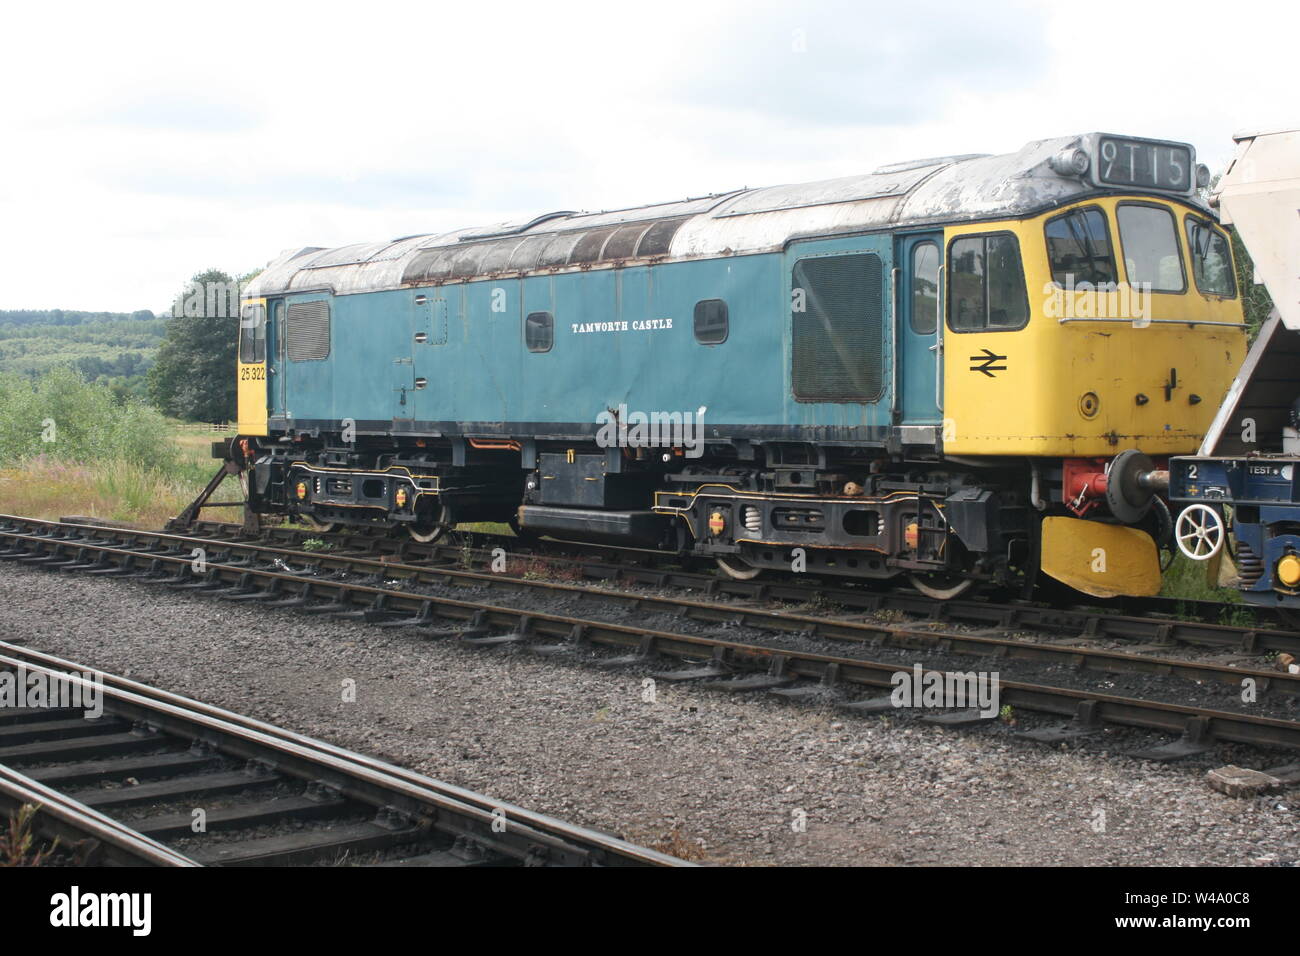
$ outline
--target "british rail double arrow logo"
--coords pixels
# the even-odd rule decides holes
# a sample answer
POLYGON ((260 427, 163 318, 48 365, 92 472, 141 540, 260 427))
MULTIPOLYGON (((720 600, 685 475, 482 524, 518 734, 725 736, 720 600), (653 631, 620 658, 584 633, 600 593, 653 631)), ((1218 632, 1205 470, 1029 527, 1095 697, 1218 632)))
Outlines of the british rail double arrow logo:
POLYGON ((989 377, 996 377, 995 372, 1007 370, 1008 366, 1004 364, 993 364, 999 362, 1005 362, 1009 356, 996 354, 987 348, 982 348, 983 355, 974 355, 970 357, 971 365, 969 370, 980 372, 989 377))

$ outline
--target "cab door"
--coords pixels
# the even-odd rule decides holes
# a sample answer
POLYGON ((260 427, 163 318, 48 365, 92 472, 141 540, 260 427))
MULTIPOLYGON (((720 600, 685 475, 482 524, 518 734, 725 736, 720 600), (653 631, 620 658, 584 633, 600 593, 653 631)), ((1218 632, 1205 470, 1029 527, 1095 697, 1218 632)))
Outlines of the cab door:
POLYGON ((942 344, 943 324, 941 320, 943 238, 941 233, 927 233, 898 239, 897 260, 899 271, 898 288, 897 329, 901 423, 905 425, 931 425, 940 423, 942 415, 942 344))
POLYGON ((269 299, 268 304, 270 346, 269 350, 268 381, 268 393, 273 417, 286 415, 287 387, 287 361, 285 351, 285 304, 283 299, 269 299))
POLYGON ((268 373, 266 299, 244 300, 241 306, 237 350, 237 416, 239 433, 245 435, 266 435, 268 418, 268 373))

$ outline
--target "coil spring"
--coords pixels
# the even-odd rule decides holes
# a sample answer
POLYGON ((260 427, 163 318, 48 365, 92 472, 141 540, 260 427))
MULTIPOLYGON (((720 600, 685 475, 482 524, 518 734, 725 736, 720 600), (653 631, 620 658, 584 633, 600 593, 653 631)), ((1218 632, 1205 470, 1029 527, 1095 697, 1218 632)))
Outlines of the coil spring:
POLYGON ((1244 542, 1238 541, 1236 552, 1238 573, 1240 582, 1239 586, 1243 589, 1250 589, 1257 583, 1264 573, 1263 560, 1244 542))
POLYGON ((742 510, 742 522, 746 531, 752 534, 759 534, 762 530, 762 518, 760 509, 754 506, 745 506, 742 510))

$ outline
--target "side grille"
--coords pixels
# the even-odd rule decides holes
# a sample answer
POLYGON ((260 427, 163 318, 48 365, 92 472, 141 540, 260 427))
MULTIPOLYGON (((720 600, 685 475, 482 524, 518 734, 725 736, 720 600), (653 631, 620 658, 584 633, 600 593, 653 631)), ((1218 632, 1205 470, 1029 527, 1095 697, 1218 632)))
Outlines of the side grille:
POLYGON ((327 359, 330 353, 330 312, 328 300, 317 300, 309 302, 289 304, 287 313, 285 333, 288 357, 292 361, 317 361, 327 359))

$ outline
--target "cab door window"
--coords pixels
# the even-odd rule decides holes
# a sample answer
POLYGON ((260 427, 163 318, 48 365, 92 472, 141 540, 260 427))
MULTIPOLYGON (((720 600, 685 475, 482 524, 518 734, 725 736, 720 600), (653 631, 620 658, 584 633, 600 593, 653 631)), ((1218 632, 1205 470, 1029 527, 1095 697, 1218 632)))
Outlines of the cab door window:
POLYGON ((264 304, 249 304, 242 307, 239 340, 239 361, 244 364, 258 364, 266 361, 266 316, 264 304))
POLYGON ((948 314, 949 327, 956 332, 1010 330, 1022 328, 1028 323, 1029 311, 1022 262, 1017 238, 1009 232, 985 235, 965 236, 953 240, 949 247, 948 314))
POLYGON ((939 309, 939 249, 937 243, 928 241, 917 244, 913 250, 912 259, 910 325, 913 332, 919 335, 932 335, 936 332, 939 309))

